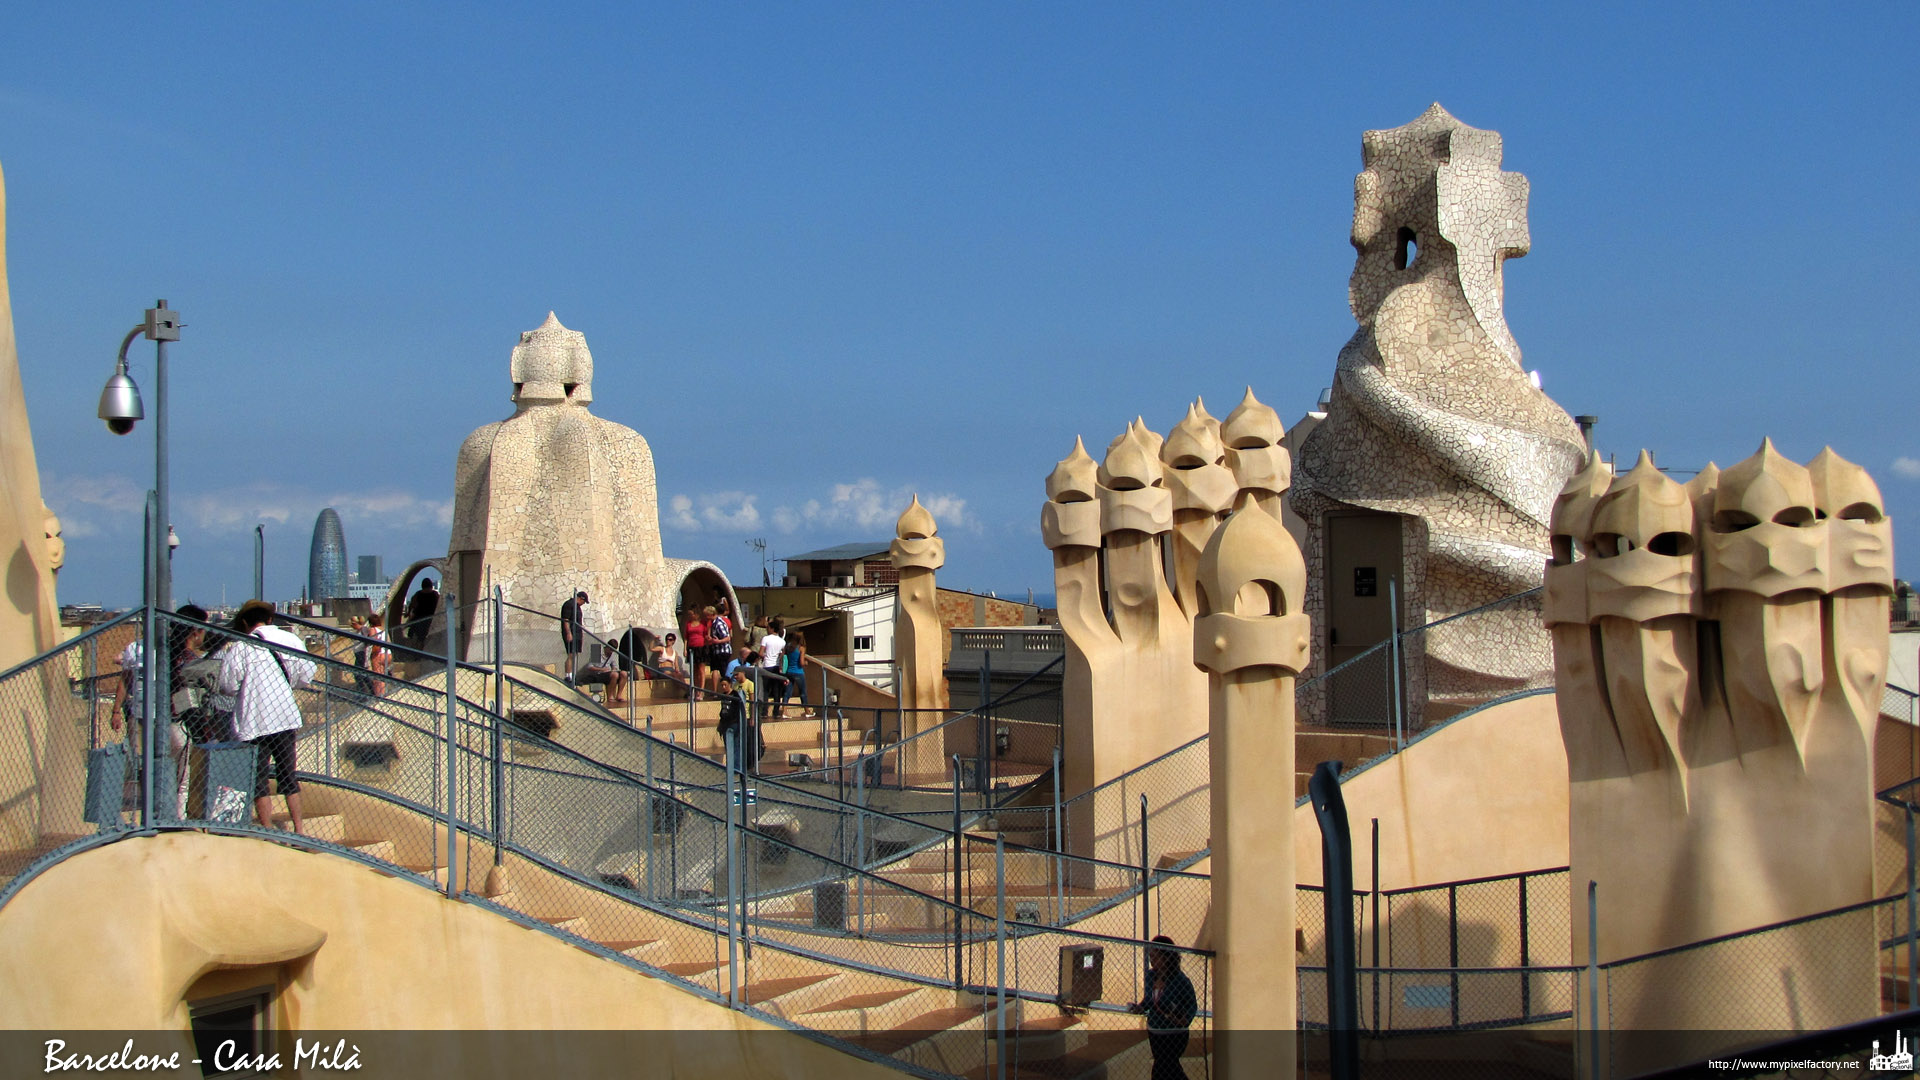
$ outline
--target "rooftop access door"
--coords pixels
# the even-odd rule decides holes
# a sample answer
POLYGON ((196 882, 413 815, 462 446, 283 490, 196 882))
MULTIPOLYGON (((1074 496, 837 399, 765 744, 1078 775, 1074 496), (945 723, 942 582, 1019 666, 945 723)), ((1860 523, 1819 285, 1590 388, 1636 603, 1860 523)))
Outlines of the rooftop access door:
MULTIPOLYGON (((1328 672, 1389 638, 1394 625, 1389 605, 1389 582, 1402 582, 1402 523, 1400 515, 1368 511, 1338 511, 1326 517, 1326 607, 1328 672)), ((1329 678, 1329 720, 1335 724, 1388 726, 1392 721, 1390 650, 1381 648, 1329 678)))

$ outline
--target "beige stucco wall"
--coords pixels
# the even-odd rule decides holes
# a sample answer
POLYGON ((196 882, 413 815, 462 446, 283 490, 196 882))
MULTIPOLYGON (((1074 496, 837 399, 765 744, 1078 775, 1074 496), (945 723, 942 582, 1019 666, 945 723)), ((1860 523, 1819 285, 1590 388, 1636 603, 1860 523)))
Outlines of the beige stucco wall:
MULTIPOLYGON (((1381 819, 1381 888, 1396 888, 1566 866, 1568 861, 1570 783, 1553 694, 1542 694, 1498 705, 1459 720, 1347 781, 1342 787, 1352 834, 1356 888, 1370 886, 1371 818, 1381 819)), ((1310 803, 1297 806, 1294 836, 1298 880, 1306 885, 1321 883, 1320 832, 1310 803)))
POLYGON ((5 599, 0 601, 0 669, 12 666, 54 646, 59 636, 54 577, 65 552, 58 538, 59 527, 42 500, 12 324, 5 260, 5 210, 4 176, 0 174, 0 571, 5 577, 5 599))
MULTIPOLYGON (((305 853, 265 841, 174 833, 116 843, 69 859, 30 883, 0 913, 0 1028, 49 1030, 186 1031, 188 988, 217 969, 258 964, 279 987, 278 1030, 639 1030, 653 1033, 644 1043, 651 1072, 679 1077, 792 1076, 891 1077, 891 1072, 688 994, 469 904, 451 902, 419 886, 325 854, 305 853)), ((504 1074, 517 1071, 499 1060, 441 1061, 420 1064, 440 1074, 465 1075, 482 1065, 504 1074)), ((545 1043, 516 1041, 504 1045, 547 1061, 545 1043)), ((474 1042, 469 1053, 492 1056, 500 1047, 474 1042)), ((438 1053, 460 1052, 458 1041, 432 1043, 438 1053)))

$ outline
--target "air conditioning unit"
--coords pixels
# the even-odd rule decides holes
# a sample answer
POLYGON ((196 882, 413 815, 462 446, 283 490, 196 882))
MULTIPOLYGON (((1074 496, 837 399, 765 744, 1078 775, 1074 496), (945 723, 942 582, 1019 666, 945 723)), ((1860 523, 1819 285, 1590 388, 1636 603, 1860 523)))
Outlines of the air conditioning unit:
POLYGON ((783 587, 792 588, 798 586, 798 577, 794 575, 784 575, 782 581, 783 587))
POLYGON ((833 584, 839 587, 851 587, 854 583, 852 576, 840 576, 833 579, 833 584))

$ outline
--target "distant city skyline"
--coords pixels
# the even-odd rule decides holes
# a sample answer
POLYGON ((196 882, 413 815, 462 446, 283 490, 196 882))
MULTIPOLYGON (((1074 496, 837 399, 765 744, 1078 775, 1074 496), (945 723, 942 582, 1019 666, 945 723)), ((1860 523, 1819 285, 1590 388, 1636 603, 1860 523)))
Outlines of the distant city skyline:
MULTIPOLYGON (((46 497, 67 530, 59 599, 124 607, 140 595, 141 502, 153 476, 151 430, 116 439, 92 415, 119 336, 164 295, 186 323, 169 361, 175 597, 216 600, 251 590, 251 530, 265 522, 266 592, 290 599, 308 582, 308 522, 332 506, 357 550, 384 552, 399 567, 447 553, 455 457, 466 434, 512 412, 502 375, 511 346, 550 311, 586 336, 596 361, 594 413, 638 430, 653 447, 666 555, 714 561, 743 584, 784 554, 885 534, 916 491, 947 539, 942 585, 1009 596, 1053 590, 1039 523, 1043 478, 1080 435, 1096 454, 1137 415, 1164 435, 1198 395, 1218 417, 1250 386, 1291 425, 1315 404, 1356 324, 1347 305, 1353 196, 1363 131, 1405 125, 1433 102, 1504 139, 1503 168, 1528 177, 1531 253, 1505 265, 1505 314, 1528 368, 1569 413, 1599 415, 1598 449, 1627 463, 1645 446, 1678 475, 1748 457, 1766 436, 1801 463, 1829 444, 1877 479, 1898 532, 1920 501, 1914 345, 1881 329, 1920 293, 1920 264, 1884 253, 1920 217, 1896 187, 1920 168, 1912 121, 1920 8, 1208 7, 994 4, 707 9, 470 6, 459 15, 403 8, 178 5, 139 35, 165 77, 126 62, 129 29, 84 4, 12 10, 0 46, 0 165, 5 167, 7 261, 24 388, 46 497)), ((134 350, 131 375, 150 393, 153 355, 134 350)))

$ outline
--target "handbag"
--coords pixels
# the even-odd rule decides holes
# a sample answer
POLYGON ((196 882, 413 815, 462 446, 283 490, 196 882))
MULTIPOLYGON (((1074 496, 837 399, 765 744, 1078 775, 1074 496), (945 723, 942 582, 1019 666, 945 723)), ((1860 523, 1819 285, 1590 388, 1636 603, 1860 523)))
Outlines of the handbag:
POLYGON ((91 749, 88 754, 84 800, 83 820, 103 828, 120 826, 123 812, 137 809, 140 803, 139 779, 127 744, 122 742, 91 749))
POLYGON ((257 746, 250 742, 218 742, 205 744, 199 748, 205 755, 204 816, 208 821, 227 824, 245 824, 254 794, 257 746))

